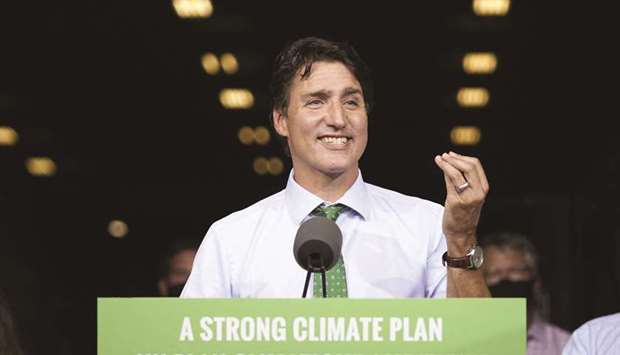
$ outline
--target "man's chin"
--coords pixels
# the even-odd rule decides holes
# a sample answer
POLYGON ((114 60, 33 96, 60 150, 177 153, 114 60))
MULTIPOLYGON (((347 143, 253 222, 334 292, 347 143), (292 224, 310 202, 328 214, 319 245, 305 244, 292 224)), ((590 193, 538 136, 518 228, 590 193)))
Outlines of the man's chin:
POLYGON ((346 159, 343 157, 339 157, 335 159, 307 160, 297 160, 293 157, 293 167, 297 174, 307 175, 308 177, 320 175, 330 177, 331 179, 335 179, 345 175, 352 174, 356 176, 357 174, 358 166, 355 161, 351 161, 351 159, 346 159))
POLYGON ((339 177, 348 173, 356 172, 357 171, 357 167, 341 164, 335 164, 333 165, 329 165, 322 169, 322 172, 326 175, 334 179, 338 178, 339 177))

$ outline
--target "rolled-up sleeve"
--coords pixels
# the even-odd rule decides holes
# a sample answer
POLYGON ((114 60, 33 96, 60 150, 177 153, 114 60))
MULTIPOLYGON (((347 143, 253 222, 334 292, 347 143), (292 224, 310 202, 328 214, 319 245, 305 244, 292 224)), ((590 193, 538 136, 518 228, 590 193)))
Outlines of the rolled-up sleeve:
POLYGON ((427 262, 426 293, 426 297, 431 298, 445 298, 447 295, 447 269, 442 263, 442 257, 447 248, 446 240, 443 231, 442 223, 443 219, 443 208, 440 208, 436 217, 436 221, 437 221, 434 233, 434 238, 432 238, 429 247, 427 262))

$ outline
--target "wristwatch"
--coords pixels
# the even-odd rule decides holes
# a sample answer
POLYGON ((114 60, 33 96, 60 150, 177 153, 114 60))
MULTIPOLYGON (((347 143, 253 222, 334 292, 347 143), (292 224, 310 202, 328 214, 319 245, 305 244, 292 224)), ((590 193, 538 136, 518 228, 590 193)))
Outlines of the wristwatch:
POLYGON ((464 257, 449 257, 447 251, 443 254, 442 258, 442 262, 445 267, 446 263, 448 267, 465 269, 468 270, 476 270, 480 268, 484 260, 482 248, 475 243, 468 251, 464 257))

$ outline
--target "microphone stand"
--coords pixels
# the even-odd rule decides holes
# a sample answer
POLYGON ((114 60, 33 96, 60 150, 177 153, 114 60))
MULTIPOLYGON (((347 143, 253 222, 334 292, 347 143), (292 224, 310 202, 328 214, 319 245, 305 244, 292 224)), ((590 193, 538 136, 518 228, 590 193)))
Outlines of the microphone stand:
MULTIPOLYGON (((322 288, 323 298, 327 298, 326 287, 326 278, 325 269, 321 268, 322 288)), ((308 270, 304 286, 304 289, 302 294, 302 298, 306 298, 307 292, 309 285, 310 278, 312 271, 308 270)))
POLYGON ((307 271, 307 275, 306 278, 303 292, 302 297, 302 298, 306 298, 306 296, 309 284, 311 274, 311 270, 310 269, 307 271))
POLYGON ((302 298, 306 298, 308 287, 309 287, 310 277, 313 271, 318 271, 321 273, 322 283, 322 290, 323 298, 327 298, 326 285, 326 276, 325 272, 326 272, 322 258, 322 256, 318 255, 318 262, 319 267, 313 266, 312 260, 314 255, 308 256, 307 269, 307 275, 305 280, 304 289, 302 294, 302 298))

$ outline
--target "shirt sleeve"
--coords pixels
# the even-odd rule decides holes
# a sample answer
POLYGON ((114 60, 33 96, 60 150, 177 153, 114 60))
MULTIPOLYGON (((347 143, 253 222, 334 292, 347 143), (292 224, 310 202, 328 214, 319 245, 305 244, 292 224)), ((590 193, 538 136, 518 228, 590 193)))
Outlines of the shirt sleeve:
POLYGON ((587 324, 585 324, 574 331, 568 342, 562 351, 562 355, 585 355, 592 354, 592 352, 588 345, 590 342, 590 330, 587 324))
POLYGON ((181 294, 180 298, 229 298, 232 296, 231 287, 231 274, 227 256, 214 224, 208 231, 199 248, 194 261, 191 273, 181 294))
POLYGON ((442 225, 443 209, 440 209, 437 219, 438 222, 434 232, 434 237, 429 244, 429 250, 427 260, 427 267, 426 288, 425 292, 427 298, 445 298, 447 295, 447 269, 442 263, 442 256, 447 249, 446 239, 443 233, 442 225))

